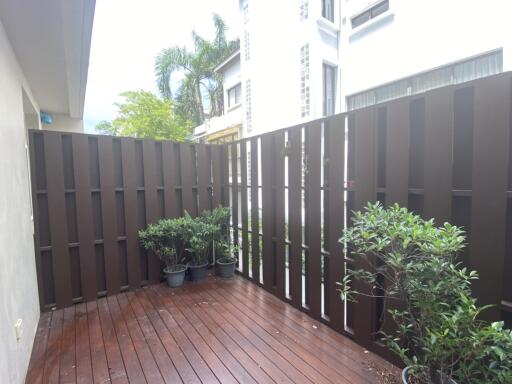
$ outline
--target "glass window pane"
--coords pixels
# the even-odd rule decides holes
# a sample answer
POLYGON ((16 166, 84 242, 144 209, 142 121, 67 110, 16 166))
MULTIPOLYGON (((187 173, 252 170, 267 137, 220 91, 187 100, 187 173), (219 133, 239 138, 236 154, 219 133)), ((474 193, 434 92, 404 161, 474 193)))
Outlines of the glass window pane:
POLYGON ((387 0, 378 4, 371 9, 371 17, 373 18, 385 12, 389 9, 389 1, 387 0))

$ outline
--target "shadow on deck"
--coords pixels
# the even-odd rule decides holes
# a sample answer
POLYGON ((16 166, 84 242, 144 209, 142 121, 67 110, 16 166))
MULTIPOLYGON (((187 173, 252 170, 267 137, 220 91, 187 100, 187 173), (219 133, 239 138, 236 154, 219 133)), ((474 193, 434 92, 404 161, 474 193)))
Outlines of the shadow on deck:
POLYGON ((203 283, 188 283, 184 287, 172 290, 163 285, 157 285, 42 314, 36 337, 26 383, 54 382, 69 383, 283 383, 339 384, 346 383, 393 383, 397 369, 377 356, 368 352, 347 338, 276 298, 261 288, 240 277, 227 281, 211 278, 203 283))

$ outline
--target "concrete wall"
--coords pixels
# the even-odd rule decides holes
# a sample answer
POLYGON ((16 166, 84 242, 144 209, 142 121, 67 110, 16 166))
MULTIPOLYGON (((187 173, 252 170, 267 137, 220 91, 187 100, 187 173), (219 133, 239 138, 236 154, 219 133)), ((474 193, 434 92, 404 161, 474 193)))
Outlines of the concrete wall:
POLYGON ((51 113, 52 120, 52 124, 47 125, 42 123, 42 127, 44 130, 61 131, 80 133, 84 132, 83 131, 83 120, 71 118, 68 116, 60 114, 55 114, 51 113))
MULTIPOLYGON (((223 75, 224 78, 223 82, 224 94, 224 113, 227 113, 235 107, 229 107, 228 102, 228 91, 233 87, 241 82, 241 75, 240 60, 234 60, 230 65, 225 68, 223 75)), ((243 103, 243 100, 240 101, 243 103)))
POLYGON ((26 147, 27 139, 24 121, 23 88, 37 111, 37 106, 33 101, 28 87, 11 47, 2 24, 0 23, 0 196, 0 382, 4 383, 15 384, 24 382, 40 312, 39 307, 36 273, 34 256, 33 231, 28 160, 26 147), (15 325, 18 318, 23 320, 21 340, 16 340, 15 325))

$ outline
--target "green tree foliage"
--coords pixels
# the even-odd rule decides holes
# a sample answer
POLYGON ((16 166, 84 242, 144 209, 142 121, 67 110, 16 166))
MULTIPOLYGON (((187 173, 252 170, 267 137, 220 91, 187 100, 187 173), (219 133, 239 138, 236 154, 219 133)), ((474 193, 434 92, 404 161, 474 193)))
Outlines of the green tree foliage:
POLYGON ((214 14, 213 19, 216 32, 213 40, 209 41, 200 36, 195 31, 191 32, 196 47, 192 53, 183 47, 176 46, 165 49, 156 57, 155 70, 158 87, 162 96, 166 98, 173 99, 176 103, 176 112, 185 119, 190 120, 196 125, 203 124, 205 117, 205 104, 209 104, 209 116, 219 116, 223 110, 223 92, 222 79, 213 69, 237 49, 239 48, 239 40, 227 41, 226 34, 227 26, 220 16, 214 14), (176 91, 174 95, 171 88, 171 77, 176 71, 184 75, 176 91))
POLYGON ((140 90, 138 91, 130 91, 119 94, 125 101, 114 104, 118 107, 118 115, 112 122, 102 121, 95 128, 97 132, 118 136, 128 136, 140 138, 148 138, 160 140, 164 139, 178 141, 184 141, 190 133, 192 128, 191 122, 183 119, 175 112, 174 104, 172 100, 159 98, 158 96, 150 92, 140 90))

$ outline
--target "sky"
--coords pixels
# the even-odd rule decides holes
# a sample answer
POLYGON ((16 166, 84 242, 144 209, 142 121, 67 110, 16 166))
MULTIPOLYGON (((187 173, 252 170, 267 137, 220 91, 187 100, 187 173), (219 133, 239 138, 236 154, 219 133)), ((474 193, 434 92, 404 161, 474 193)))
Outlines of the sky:
POLYGON ((125 91, 141 89, 157 93, 154 71, 154 59, 162 49, 177 45, 193 48, 191 33, 194 28, 202 37, 211 38, 214 33, 212 18, 213 13, 218 13, 225 21, 229 28, 227 35, 230 40, 238 37, 240 25, 238 9, 238 0, 97 0, 94 20, 85 104, 84 122, 85 132, 92 133, 96 124, 102 120, 112 120, 116 114, 116 108, 113 103, 120 100, 118 94, 125 91))

